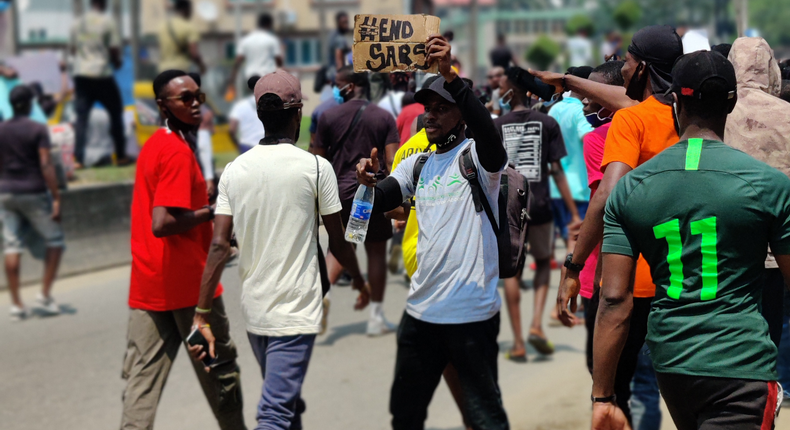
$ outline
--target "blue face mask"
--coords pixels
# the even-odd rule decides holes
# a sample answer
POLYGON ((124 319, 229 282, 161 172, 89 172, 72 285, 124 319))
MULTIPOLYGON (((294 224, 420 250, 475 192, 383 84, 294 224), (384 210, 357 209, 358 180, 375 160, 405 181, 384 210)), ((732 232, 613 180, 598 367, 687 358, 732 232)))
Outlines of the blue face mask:
POLYGON ((512 88, 509 91, 505 93, 502 97, 500 97, 498 101, 500 105, 501 109, 500 115, 503 115, 511 111, 511 106, 510 102, 512 101, 512 97, 506 102, 504 101, 507 96, 513 92, 512 88))
POLYGON ((585 115, 585 117, 592 127, 597 128, 612 121, 612 117, 600 117, 601 112, 605 110, 605 108, 601 108, 598 112, 592 113, 585 115))
POLYGON ((345 100, 341 92, 343 90, 348 87, 349 84, 345 86, 342 89, 337 87, 335 84, 332 89, 332 93, 333 97, 338 104, 342 104, 346 101, 345 100))

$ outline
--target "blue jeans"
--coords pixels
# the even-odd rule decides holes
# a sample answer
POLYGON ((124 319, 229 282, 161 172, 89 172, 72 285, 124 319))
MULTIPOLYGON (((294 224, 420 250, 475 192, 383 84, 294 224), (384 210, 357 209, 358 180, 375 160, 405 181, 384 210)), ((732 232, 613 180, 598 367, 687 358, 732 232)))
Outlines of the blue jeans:
POLYGON ((659 430, 661 426, 660 394, 656 377, 647 345, 645 344, 642 348, 638 356, 636 369, 632 383, 631 411, 633 430, 659 430))
POLYGON ((302 430, 301 415, 305 409, 305 404, 301 397, 301 391, 316 336, 312 335, 303 335, 279 337, 268 337, 247 333, 254 353, 260 365, 264 381, 261 398, 256 416, 257 422, 256 430, 302 430))
MULTIPOLYGON (((563 200, 561 199, 552 199, 552 208, 555 225, 560 231, 561 237, 566 241, 568 236, 567 226, 570 222, 572 217, 571 213, 567 208, 563 200)), ((584 220, 589 205, 589 201, 575 201, 579 215, 583 221, 584 220)))

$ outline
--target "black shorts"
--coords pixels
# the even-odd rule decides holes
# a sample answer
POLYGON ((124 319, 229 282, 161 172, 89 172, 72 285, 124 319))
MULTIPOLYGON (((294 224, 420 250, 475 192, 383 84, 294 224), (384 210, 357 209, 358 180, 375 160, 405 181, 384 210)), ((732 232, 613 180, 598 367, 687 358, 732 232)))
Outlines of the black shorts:
POLYGON ((778 384, 774 381, 770 382, 749 380, 692 376, 656 372, 656 376, 661 393, 666 402, 670 414, 678 430, 773 430, 777 407, 778 384))
MULTIPOLYGON (((385 242, 393 237, 393 229, 391 220, 387 219, 384 214, 378 213, 380 214, 372 214, 371 216, 365 241, 366 243, 385 242)), ((353 204, 353 200, 341 201, 342 208, 341 211, 341 215, 344 227, 348 225, 351 209, 353 204)))

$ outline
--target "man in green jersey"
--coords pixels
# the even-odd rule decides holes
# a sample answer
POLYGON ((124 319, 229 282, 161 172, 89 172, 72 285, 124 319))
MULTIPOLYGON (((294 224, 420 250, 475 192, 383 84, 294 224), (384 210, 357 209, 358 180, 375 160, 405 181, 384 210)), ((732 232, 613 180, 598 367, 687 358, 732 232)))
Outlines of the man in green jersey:
POLYGON ((657 289, 648 322, 647 339, 662 394, 678 430, 705 429, 771 430, 779 397, 776 368, 777 348, 770 340, 767 323, 760 313, 765 255, 769 243, 785 279, 790 279, 790 179, 782 173, 721 142, 727 116, 736 105, 736 79, 732 63, 716 52, 700 52, 684 56, 674 65, 671 91, 675 100, 675 117, 681 140, 623 177, 607 201, 603 247, 603 283, 594 339, 593 429, 627 429, 626 417, 614 404, 613 388, 618 358, 626 339, 632 304, 630 285, 638 254, 645 256, 657 289))

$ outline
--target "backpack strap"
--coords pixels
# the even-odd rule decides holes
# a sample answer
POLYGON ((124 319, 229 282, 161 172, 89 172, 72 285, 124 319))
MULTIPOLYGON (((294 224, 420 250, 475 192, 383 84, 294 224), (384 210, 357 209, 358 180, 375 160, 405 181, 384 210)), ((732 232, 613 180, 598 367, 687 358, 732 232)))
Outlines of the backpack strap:
POLYGON ((360 120, 362 115, 371 101, 366 101, 357 111, 352 121, 349 126, 345 131, 336 144, 331 146, 327 155, 327 160, 332 161, 334 157, 344 144, 352 130, 356 127, 360 120))
POLYGON ((488 218, 497 237, 500 233, 500 229, 487 198, 484 194, 478 178, 478 172, 471 154, 471 145, 463 150, 459 161, 459 165, 462 176, 469 182, 471 191, 476 212, 485 211, 488 218))
POLYGON ((426 162, 432 153, 429 152, 427 153, 421 153, 418 158, 414 165, 413 170, 413 177, 412 179, 413 183, 413 187, 416 195, 416 191, 420 176, 422 170, 426 162))

